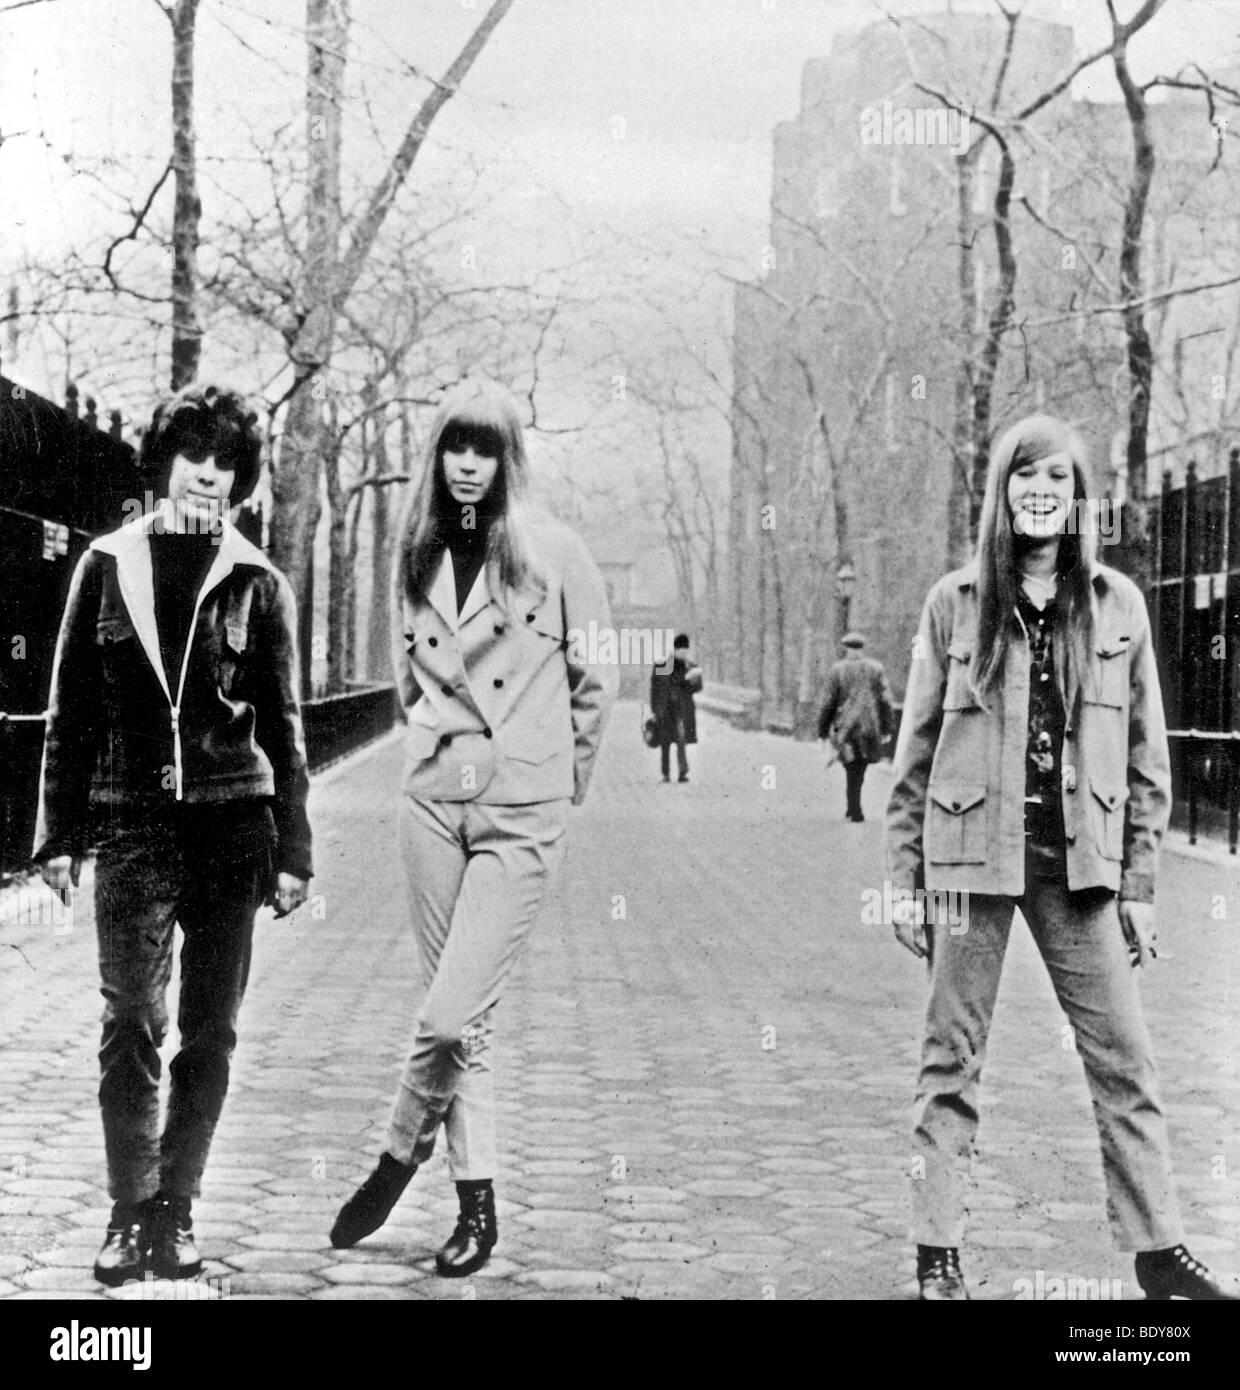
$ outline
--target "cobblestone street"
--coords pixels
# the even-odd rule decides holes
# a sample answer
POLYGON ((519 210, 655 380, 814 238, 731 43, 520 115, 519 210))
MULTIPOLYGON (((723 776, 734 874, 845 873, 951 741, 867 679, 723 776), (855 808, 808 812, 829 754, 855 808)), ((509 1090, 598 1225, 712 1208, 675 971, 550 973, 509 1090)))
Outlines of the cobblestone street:
MULTIPOLYGON (((194 1219, 211 1286, 232 1296, 326 1299, 512 1298, 909 1299, 915 1294, 905 1195, 924 971, 863 908, 883 881, 880 822, 889 772, 874 768, 866 788, 866 824, 843 821, 843 778, 815 746, 733 729, 705 715, 688 785, 660 783, 656 755, 641 747, 638 706, 617 707, 586 807, 574 812, 563 890, 535 932, 498 1013, 496 1067, 501 1106, 500 1242, 488 1267, 466 1282, 438 1279, 432 1255, 454 1224, 455 1198, 442 1149, 417 1175, 387 1226, 352 1250, 332 1251, 326 1236, 337 1208, 375 1162, 414 1013, 414 954, 393 846, 400 745, 392 739, 317 778, 311 804, 320 895, 286 922, 261 914, 231 1089, 194 1219)), ((42 890, 10 891, 1 928, 0 1297, 107 1297, 90 1275, 109 1209, 95 1093, 99 1004, 89 895, 82 894, 69 931, 49 922, 42 890)), ((981 1150, 966 1267, 975 1298, 1010 1299, 1037 1276, 1121 1280, 1124 1297, 1139 1297, 1130 1259, 1110 1248, 1093 1116, 1065 1020, 1025 931, 1014 931, 986 1072, 981 1150)), ((1164 854, 1159 896, 1163 956, 1142 984, 1168 1112, 1191 1249, 1219 1268, 1240 1266, 1240 871, 1223 853, 1193 854, 1173 844, 1164 854)))

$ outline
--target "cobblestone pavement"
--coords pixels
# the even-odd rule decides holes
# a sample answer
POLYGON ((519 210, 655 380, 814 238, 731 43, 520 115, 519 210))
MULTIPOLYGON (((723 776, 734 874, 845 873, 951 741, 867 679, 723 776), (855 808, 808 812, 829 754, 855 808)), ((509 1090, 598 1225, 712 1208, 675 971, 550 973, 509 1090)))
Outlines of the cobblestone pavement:
MULTIPOLYGON (((488 1267, 468 1281, 439 1280, 431 1256, 453 1225, 455 1200, 442 1151, 420 1171, 387 1226, 352 1251, 333 1252, 325 1237, 338 1206, 375 1162, 413 1014, 413 952, 392 845, 399 748, 390 740, 317 779, 312 804, 319 872, 311 904, 284 923, 262 914, 230 1096, 194 1217, 209 1269, 199 1290, 239 1298, 907 1299, 915 1293, 906 1228, 907 1128, 924 982, 921 967, 895 945, 889 928, 864 921, 865 893, 883 886, 878 815, 888 787, 886 768, 871 771, 865 825, 843 822, 843 779, 814 746, 732 729, 707 716, 687 786, 659 783, 655 756, 640 746, 638 706, 617 708, 588 804, 576 812, 562 894, 537 929, 499 1010, 497 1067, 501 1112, 500 1243, 488 1267)), ((90 1277, 108 1211, 95 1095, 98 1000, 89 894, 81 895, 72 923, 52 922, 42 888, 8 896, 0 936, 0 1297, 108 1297, 90 1277)), ((1038 1276, 1120 1280, 1126 1297, 1137 1293, 1129 1259, 1110 1249, 1091 1108, 1069 1034, 1026 933, 1014 932, 988 1063, 977 1183, 966 1269, 978 1298, 1011 1298, 1038 1276)), ((1166 954, 1144 981, 1193 1251, 1220 1267, 1240 1265, 1240 1077, 1240 875, 1225 855, 1165 853, 1159 897, 1166 954)))

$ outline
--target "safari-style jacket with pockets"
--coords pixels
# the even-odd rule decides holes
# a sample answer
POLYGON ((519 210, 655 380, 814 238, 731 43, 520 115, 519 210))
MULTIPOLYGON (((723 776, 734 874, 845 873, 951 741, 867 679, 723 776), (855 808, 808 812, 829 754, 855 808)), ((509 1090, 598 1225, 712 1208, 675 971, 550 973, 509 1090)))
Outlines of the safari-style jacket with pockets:
MULTIPOLYGON (((1019 896, 1024 888, 1024 817, 1030 669, 1018 643, 1009 650, 1003 673, 982 707, 971 689, 969 671, 978 629, 977 563, 941 578, 926 599, 910 669, 886 822, 888 861, 893 888, 916 889, 923 867, 925 889, 1019 896)), ((1127 900, 1153 902, 1158 846, 1170 812, 1170 768, 1164 715, 1145 601, 1130 579, 1107 566, 1095 565, 1092 577, 1095 641, 1075 712, 1069 708, 1062 755, 1062 799, 1069 890, 1108 887, 1127 900)))
POLYGON ((406 712, 404 792, 426 801, 476 801, 497 806, 567 799, 582 803, 619 679, 618 666, 590 660, 600 649, 588 639, 611 625, 605 583, 585 545, 571 529, 544 516, 529 525, 530 548, 545 583, 509 593, 505 604, 492 595, 487 565, 482 567, 458 618, 453 566, 445 551, 428 593, 393 603, 392 654, 401 703, 406 712))

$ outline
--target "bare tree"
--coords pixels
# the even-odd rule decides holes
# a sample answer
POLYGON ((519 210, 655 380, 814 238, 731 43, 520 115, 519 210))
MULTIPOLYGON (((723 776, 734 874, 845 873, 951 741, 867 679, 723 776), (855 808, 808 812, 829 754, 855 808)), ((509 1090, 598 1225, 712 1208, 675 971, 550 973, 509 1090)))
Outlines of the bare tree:
POLYGON ((272 556, 288 576, 303 612, 309 612, 313 539, 319 512, 318 489, 324 441, 323 401, 332 360, 338 314, 352 294, 399 189, 403 185, 440 109, 454 93, 514 0, 495 0, 444 76, 421 103, 387 169, 356 218, 344 228, 340 205, 340 122, 349 20, 348 0, 307 0, 308 83, 307 87, 308 193, 305 273, 299 289, 300 301, 286 338, 295 376, 287 394, 287 410, 273 482, 272 556), (340 251, 341 232, 348 244, 340 251))

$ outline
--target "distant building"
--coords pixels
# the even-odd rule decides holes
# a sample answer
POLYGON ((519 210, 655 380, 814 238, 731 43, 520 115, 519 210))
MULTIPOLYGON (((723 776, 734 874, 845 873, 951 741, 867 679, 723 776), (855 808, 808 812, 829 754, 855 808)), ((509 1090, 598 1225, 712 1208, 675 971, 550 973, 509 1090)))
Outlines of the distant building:
MULTIPOLYGON (((805 65, 799 115, 775 129, 771 226, 761 279, 736 289, 734 321, 734 394, 728 597, 735 656, 725 679, 763 688, 774 701, 813 700, 845 610, 902 689, 921 602, 931 583, 970 550, 970 466, 953 431, 964 391, 959 364, 985 332, 999 273, 991 215, 1000 163, 992 140, 977 158, 967 202, 978 225, 966 258, 959 249, 959 155, 977 136, 965 120, 988 109, 1007 28, 996 15, 925 13, 900 30, 886 21, 835 40, 830 55, 805 65), (959 105, 950 111, 917 82, 950 95, 959 105), (836 573, 847 559, 856 578, 842 587, 836 573), (836 539, 844 519, 847 555, 836 539)), ((1118 247, 1133 144, 1124 106, 1074 101, 1065 93, 1020 130, 1007 129, 1017 167, 1011 215, 1018 329, 1007 333, 993 389, 992 433, 1037 408, 1074 420, 1090 442, 1097 488, 1117 497, 1135 486, 1123 468, 1128 380, 1120 316, 1075 310, 1119 302, 1118 247)), ((1200 94, 1182 93, 1150 110, 1158 161, 1146 226, 1146 291, 1222 278, 1240 270, 1240 185, 1233 141, 1213 173, 1219 142, 1200 94)), ((1153 303, 1147 319, 1158 358, 1146 493, 1156 495, 1163 465, 1183 471, 1180 441, 1192 439, 1202 475, 1224 469, 1240 396, 1240 296, 1232 289, 1153 303)), ((1024 18, 1009 58, 1000 110, 1016 111, 1071 67, 1075 54, 1070 26, 1024 18)))

